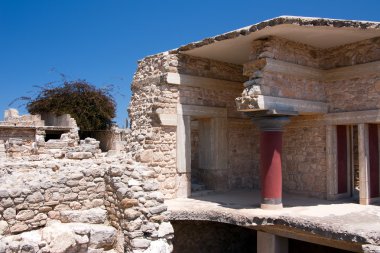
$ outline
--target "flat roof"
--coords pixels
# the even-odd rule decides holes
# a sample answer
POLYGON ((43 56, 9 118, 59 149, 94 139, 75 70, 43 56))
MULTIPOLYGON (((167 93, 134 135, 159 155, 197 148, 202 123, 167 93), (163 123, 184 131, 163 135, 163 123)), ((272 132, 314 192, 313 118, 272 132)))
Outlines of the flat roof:
POLYGON ((249 61, 249 55, 251 48, 251 41, 270 36, 276 36, 313 46, 317 48, 325 49, 377 37, 380 37, 380 22, 367 21, 345 20, 310 17, 281 16, 249 26, 219 35, 185 45, 170 51, 171 52, 179 53, 237 64, 242 64, 249 61))

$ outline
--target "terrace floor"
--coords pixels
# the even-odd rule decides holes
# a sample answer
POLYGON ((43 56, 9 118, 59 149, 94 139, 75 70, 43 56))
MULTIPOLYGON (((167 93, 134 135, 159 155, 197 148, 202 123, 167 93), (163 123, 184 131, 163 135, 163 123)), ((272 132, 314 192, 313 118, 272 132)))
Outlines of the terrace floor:
POLYGON ((352 200, 330 201, 288 194, 284 194, 283 199, 284 208, 280 210, 260 210, 260 191, 239 190, 221 193, 212 193, 202 196, 172 199, 166 201, 171 220, 196 220, 220 222, 242 226, 291 238, 309 241, 329 246, 333 245, 339 248, 350 250, 357 252, 362 252, 361 245, 365 244, 380 245, 380 205, 371 205, 367 206, 356 204, 352 200))

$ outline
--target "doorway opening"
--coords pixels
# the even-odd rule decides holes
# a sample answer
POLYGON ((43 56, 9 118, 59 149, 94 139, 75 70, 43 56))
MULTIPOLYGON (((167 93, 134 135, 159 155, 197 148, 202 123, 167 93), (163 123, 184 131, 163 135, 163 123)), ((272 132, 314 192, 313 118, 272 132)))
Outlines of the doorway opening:
POLYGON ((358 129, 357 125, 338 125, 336 129, 337 131, 337 184, 338 182, 337 190, 338 196, 343 197, 350 197, 357 201, 359 200, 360 187, 359 182, 359 152, 358 133, 358 129))

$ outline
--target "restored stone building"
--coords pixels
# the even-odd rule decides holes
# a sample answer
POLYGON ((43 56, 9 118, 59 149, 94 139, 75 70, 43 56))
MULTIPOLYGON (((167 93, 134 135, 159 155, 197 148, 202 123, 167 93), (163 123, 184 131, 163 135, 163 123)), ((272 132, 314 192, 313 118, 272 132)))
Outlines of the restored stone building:
POLYGON ((140 162, 148 164, 159 174, 160 189, 168 199, 193 196, 196 190, 226 191, 240 189, 261 189, 261 208, 266 209, 282 209, 282 192, 321 199, 332 200, 345 199, 366 205, 377 202, 380 196, 379 158, 380 88, 380 23, 375 22, 293 17, 284 16, 276 18, 224 34, 202 40, 162 53, 146 57, 140 61, 132 85, 133 94, 129 110, 132 131, 128 148, 140 162))
POLYGON ((286 252, 380 252, 380 174, 379 170, 380 78, 380 23, 374 22, 292 17, 279 17, 244 28, 183 46, 177 49, 144 58, 139 63, 132 85, 133 93, 129 108, 130 128, 115 138, 114 150, 102 153, 96 139, 79 140, 78 129, 70 117, 20 116, 11 109, 0 124, 0 252, 109 252, 157 253, 178 252, 258 252, 263 253, 286 252))

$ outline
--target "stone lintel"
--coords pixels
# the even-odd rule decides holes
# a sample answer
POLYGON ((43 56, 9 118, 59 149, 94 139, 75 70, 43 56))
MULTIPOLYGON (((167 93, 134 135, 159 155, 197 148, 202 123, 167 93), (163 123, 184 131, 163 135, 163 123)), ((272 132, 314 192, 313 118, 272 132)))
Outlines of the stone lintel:
POLYGON ((177 104, 177 114, 180 115, 184 115, 198 117, 205 117, 222 118, 226 118, 227 116, 227 109, 223 107, 213 107, 203 106, 193 105, 177 104))
POLYGON ((235 89, 241 91, 244 87, 243 88, 243 84, 244 83, 225 80, 209 78, 202 77, 182 74, 174 73, 167 73, 166 76, 166 81, 168 84, 184 86, 197 87, 217 90, 221 89, 222 90, 228 90, 235 89))
POLYGON ((177 114, 171 114, 159 113, 157 114, 160 121, 160 124, 166 126, 177 126, 178 122, 177 114))
POLYGON ((240 97, 235 100, 238 111, 246 112, 250 112, 264 110, 275 110, 282 111, 297 112, 302 115, 317 114, 324 114, 328 112, 328 105, 323 102, 304 100, 287 98, 268 96, 263 95, 259 95, 255 98, 245 97, 240 97))
POLYGON ((327 124, 332 125, 347 125, 351 124, 372 123, 380 123, 380 110, 378 109, 376 110, 369 110, 361 111, 345 112, 333 113, 329 113, 324 116, 325 119, 327 124))

